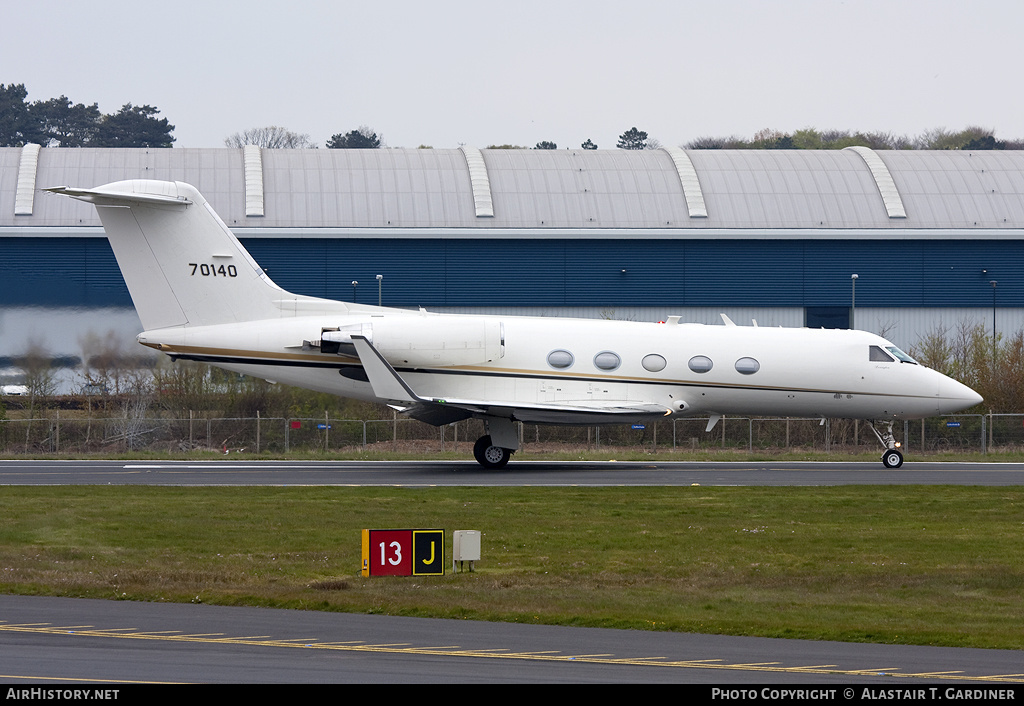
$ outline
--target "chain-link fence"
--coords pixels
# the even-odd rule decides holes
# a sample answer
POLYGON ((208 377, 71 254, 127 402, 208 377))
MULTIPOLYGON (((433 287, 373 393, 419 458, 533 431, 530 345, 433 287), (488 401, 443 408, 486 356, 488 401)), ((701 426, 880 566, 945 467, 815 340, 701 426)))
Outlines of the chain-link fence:
MULTIPOLYGON (((482 421, 468 420, 439 427, 400 417, 372 420, 321 418, 254 418, 130 416, 96 418, 69 416, 58 411, 41 418, 0 420, 0 452, 8 454, 145 451, 178 452, 200 449, 257 453, 319 452, 375 449, 429 453, 459 449, 486 433, 482 421)), ((872 451, 881 449, 868 423, 850 420, 724 417, 708 430, 709 418, 685 418, 642 424, 596 427, 568 427, 519 424, 523 448, 548 451, 623 447, 655 451, 724 449, 740 451, 801 449, 827 452, 872 451)), ((966 452, 1024 448, 1024 413, 950 416, 895 423, 893 431, 907 453, 966 452)))

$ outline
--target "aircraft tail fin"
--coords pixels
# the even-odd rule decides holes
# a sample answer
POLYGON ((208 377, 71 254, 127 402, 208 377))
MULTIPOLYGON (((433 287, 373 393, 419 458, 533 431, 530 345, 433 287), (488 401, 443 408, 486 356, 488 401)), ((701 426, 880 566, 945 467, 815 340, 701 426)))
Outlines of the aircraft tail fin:
MULTIPOLYGON (((90 189, 55 187, 46 190, 94 203, 144 328, 148 330, 181 325, 205 325, 275 318, 294 314, 300 300, 308 302, 322 301, 290 294, 276 285, 253 259, 214 211, 197 189, 185 183, 131 179, 90 189)), ((331 302, 331 308, 344 307, 341 303, 331 302)))

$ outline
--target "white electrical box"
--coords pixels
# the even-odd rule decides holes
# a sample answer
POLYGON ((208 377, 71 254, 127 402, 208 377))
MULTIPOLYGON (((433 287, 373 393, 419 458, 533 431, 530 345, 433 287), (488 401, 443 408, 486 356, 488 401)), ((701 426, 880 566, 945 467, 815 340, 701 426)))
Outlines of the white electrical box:
POLYGON ((453 570, 454 572, 456 562, 462 563, 466 561, 470 562, 470 571, 473 571, 473 562, 480 560, 481 554, 481 532, 474 530, 455 530, 453 534, 453 570))

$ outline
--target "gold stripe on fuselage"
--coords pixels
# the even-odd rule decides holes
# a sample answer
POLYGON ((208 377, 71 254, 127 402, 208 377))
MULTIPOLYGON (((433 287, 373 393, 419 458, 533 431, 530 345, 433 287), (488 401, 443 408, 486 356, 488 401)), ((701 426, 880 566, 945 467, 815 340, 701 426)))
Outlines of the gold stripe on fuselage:
MULTIPOLYGON (((530 370, 470 365, 439 368, 418 368, 411 372, 430 374, 456 374, 460 373, 517 377, 554 378, 585 382, 589 381, 633 383, 741 390, 756 390, 805 393, 855 395, 878 397, 893 397, 889 393, 810 388, 800 388, 693 380, 677 380, 595 373, 586 375, 566 371, 544 370, 530 370)), ((332 354, 282 353, 190 346, 181 346, 146 342, 141 344, 169 355, 189 356, 228 357, 244 359, 235 362, 246 364, 259 365, 264 361, 271 365, 276 361, 287 361, 334 364, 345 366, 362 365, 357 357, 332 354)), ((896 396, 931 399, 930 395, 901 395, 896 396)))

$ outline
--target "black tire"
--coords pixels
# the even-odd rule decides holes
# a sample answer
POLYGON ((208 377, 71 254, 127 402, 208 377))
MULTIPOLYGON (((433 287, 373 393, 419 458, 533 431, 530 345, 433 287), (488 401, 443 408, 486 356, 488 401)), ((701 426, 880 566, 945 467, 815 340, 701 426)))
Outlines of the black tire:
POLYGON ((900 451, 894 449, 892 450, 887 450, 882 457, 882 463, 887 468, 898 468, 902 466, 904 459, 900 451))
POLYGON ((496 469, 504 467, 508 462, 513 452, 507 449, 493 445, 489 434, 479 438, 474 446, 474 455, 479 464, 489 469, 496 469))

